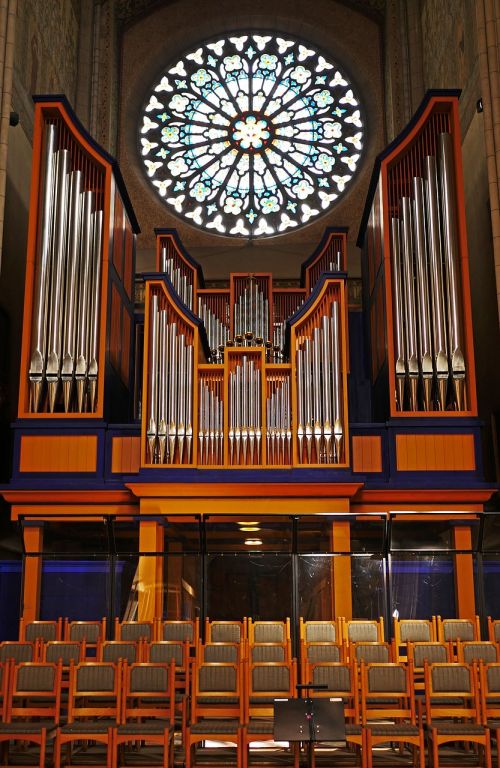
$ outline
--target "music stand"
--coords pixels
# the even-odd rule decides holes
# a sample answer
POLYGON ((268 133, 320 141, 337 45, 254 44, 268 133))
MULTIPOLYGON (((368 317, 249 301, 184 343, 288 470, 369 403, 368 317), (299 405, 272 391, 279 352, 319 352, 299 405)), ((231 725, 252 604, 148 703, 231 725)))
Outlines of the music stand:
MULTIPOLYGON (((344 707, 341 699, 317 698, 312 698, 309 693, 304 699, 275 699, 274 706, 274 737, 276 741, 297 741, 307 743, 308 747, 308 767, 312 768, 314 743, 322 741, 346 742, 344 707)), ((327 689, 327 685, 306 685, 297 685, 297 689, 310 691, 327 689)))

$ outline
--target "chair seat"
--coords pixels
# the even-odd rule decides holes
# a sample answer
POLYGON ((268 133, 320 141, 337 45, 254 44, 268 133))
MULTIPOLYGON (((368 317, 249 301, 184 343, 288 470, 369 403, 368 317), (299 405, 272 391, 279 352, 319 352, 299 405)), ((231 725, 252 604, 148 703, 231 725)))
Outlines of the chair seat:
POLYGON ((149 734, 162 734, 167 730, 172 732, 173 729, 169 721, 165 720, 154 719, 141 722, 130 722, 119 726, 117 730, 118 735, 128 735, 149 734))
POLYGON ((50 733, 51 732, 55 732, 57 726, 52 719, 52 721, 16 721, 9 723, 0 723, 0 734, 34 734, 41 733, 42 729, 46 729, 48 738, 50 733))
POLYGON ((235 696, 236 697, 210 696, 205 696, 201 697, 198 697, 197 702, 199 706, 217 704, 237 705, 239 702, 239 698, 235 696))
POLYGON ((389 740, 392 736, 395 738, 401 736, 419 736, 419 730, 418 726, 408 723, 375 723, 373 724, 368 724, 367 726, 373 736, 387 736, 389 740))
POLYGON ((99 720, 77 721, 64 725, 61 729, 61 733, 66 734, 77 733, 93 733, 97 734, 106 733, 109 728, 116 728, 117 724, 115 720, 107 719, 99 720))
POLYGON ((191 724, 189 731, 195 734, 236 734, 240 726, 239 722, 237 720, 207 719, 191 724))
POLYGON ((447 722, 445 723, 434 724, 433 726, 428 726, 429 730, 432 728, 435 729, 438 735, 456 735, 457 737, 461 734, 470 735, 482 735, 485 730, 482 725, 474 723, 467 723, 447 722))
POLYGON ((274 729, 274 720, 268 719, 251 718, 247 726, 247 733, 254 734, 264 734, 273 733, 274 729))

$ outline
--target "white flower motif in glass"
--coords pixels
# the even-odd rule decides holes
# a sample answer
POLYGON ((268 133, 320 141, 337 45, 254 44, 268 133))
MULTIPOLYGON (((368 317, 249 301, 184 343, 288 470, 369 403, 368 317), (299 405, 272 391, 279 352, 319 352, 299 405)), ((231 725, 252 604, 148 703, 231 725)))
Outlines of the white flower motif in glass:
POLYGON ((138 145, 148 180, 155 192, 176 215, 214 234, 236 237, 269 237, 306 224, 330 208, 346 190, 358 167, 364 144, 364 125, 359 100, 351 84, 335 63, 305 44, 287 36, 239 34, 206 43, 187 53, 165 70, 147 96, 138 133, 138 145))

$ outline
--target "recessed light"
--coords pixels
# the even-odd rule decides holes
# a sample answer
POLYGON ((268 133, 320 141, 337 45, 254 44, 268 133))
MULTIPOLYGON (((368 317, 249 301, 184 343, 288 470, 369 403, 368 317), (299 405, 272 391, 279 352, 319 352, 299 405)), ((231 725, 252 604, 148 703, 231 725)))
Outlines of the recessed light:
POLYGON ((246 532, 257 532, 261 530, 259 526, 242 526, 240 529, 241 531, 246 532))
POLYGON ((254 526, 259 525, 259 521, 240 521, 239 520, 238 525, 243 526, 254 526))
POLYGON ((258 546, 262 545, 262 540, 260 539, 250 539, 250 538, 245 540, 245 545, 250 546, 258 546))

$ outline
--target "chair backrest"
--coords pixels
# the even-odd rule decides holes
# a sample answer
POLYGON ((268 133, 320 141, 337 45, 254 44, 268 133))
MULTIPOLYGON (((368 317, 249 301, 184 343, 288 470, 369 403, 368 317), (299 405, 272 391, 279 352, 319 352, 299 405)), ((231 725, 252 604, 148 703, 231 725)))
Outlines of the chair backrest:
POLYGON ((220 663, 205 663, 201 664, 195 663, 192 678, 193 692, 191 698, 191 719, 194 723, 201 717, 234 717, 243 723, 242 664, 220 663))
POLYGON ((406 619, 394 619, 394 634, 396 643, 419 642, 431 642, 436 640, 433 622, 428 620, 406 619))
POLYGON ((288 618, 284 621, 254 621, 249 617, 248 624, 248 638, 250 646, 260 643, 284 643, 290 639, 290 621, 288 618))
POLYGON ((159 640, 187 642, 191 645, 195 645, 198 638, 197 623, 190 620, 167 620, 162 623, 160 631, 158 634, 159 640))
POLYGON ((61 632, 62 620, 50 621, 37 621, 25 622, 21 618, 20 627, 20 635, 19 639, 22 641, 34 642, 38 640, 45 642, 59 640, 61 639, 61 632))
POLYGON ((182 669, 186 669, 189 650, 189 647, 187 643, 171 641, 157 641, 146 646, 148 653, 148 662, 153 663, 169 664, 173 658, 176 668, 182 669))
POLYGON ((495 720, 500 720, 500 663, 483 664, 482 661, 479 666, 481 707, 484 722, 492 719, 495 720))
POLYGON ((305 658, 306 662, 339 662, 343 660, 343 648, 339 644, 326 642, 315 642, 307 644, 305 651, 305 658))
POLYGON ((169 665, 150 663, 138 663, 130 665, 124 664, 124 681, 123 700, 124 704, 121 715, 122 722, 133 719, 152 718, 167 719, 173 726, 174 722, 175 694, 175 665, 173 661, 169 665))
POLYGON ((296 672, 295 661, 289 663, 264 662, 252 664, 247 664, 248 673, 245 700, 245 720, 255 717, 272 718, 274 710, 274 698, 279 697, 292 698, 296 697, 296 672))
POLYGON ((6 716, 8 722, 19 720, 40 718, 58 724, 60 716, 61 692, 61 664, 38 662, 27 662, 12 667, 11 674, 10 692, 6 716))
POLYGON ((488 620, 488 639, 492 642, 500 642, 500 620, 493 620, 489 615, 488 620))
POLYGON ((43 661, 57 663, 60 659, 63 667, 69 667, 71 662, 77 664, 85 658, 85 642, 52 641, 45 644, 43 648, 43 661))
POLYGON ((205 624, 205 643, 212 643, 220 642, 229 643, 239 643, 246 638, 246 622, 232 621, 224 621, 220 620, 210 621, 207 617, 205 624))
POLYGON ((139 658, 138 644, 136 642, 116 641, 106 641, 103 643, 99 643, 97 651, 97 660, 101 662, 108 662, 115 663, 121 660, 127 661, 129 664, 137 662, 139 658))
POLYGON ((389 645, 385 643, 373 642, 362 642, 354 644, 354 656, 358 662, 363 661, 366 663, 387 663, 391 661, 391 649, 389 645))
POLYGON ((306 621, 305 623, 301 617, 300 622, 300 637, 305 643, 318 642, 330 642, 334 643, 338 641, 337 625, 337 621, 306 621))
POLYGON ((69 692, 68 701, 68 723, 84 718, 99 717, 119 721, 121 706, 121 693, 122 667, 121 663, 84 662, 77 665, 70 664, 69 692))
POLYGON ((426 661, 424 665, 425 683, 426 716, 429 723, 436 719, 443 718, 466 718, 477 723, 480 718, 477 681, 475 668, 465 664, 454 662, 442 664, 438 663, 429 665, 426 661))
POLYGON ((283 662, 288 660, 288 648, 287 644, 279 643, 262 643, 264 644, 255 645, 250 648, 250 662, 254 663, 263 662, 283 662))
POLYGON ((70 621, 66 620, 64 632, 64 638, 68 641, 80 642, 85 640, 87 648, 96 645, 98 641, 104 641, 106 638, 106 619, 104 618, 100 621, 70 621))
POLYGON ((408 644, 408 659, 412 661, 415 670, 423 670, 425 659, 429 664, 438 663, 445 663, 451 661, 449 645, 444 643, 432 642, 417 642, 408 644))
POLYGON ((365 642, 384 642, 383 621, 381 617, 379 621, 375 620, 353 620, 345 621, 344 625, 344 638, 348 643, 365 642))
POLYGON ((485 663, 493 663, 499 661, 499 649, 498 644, 486 641, 480 642, 470 642, 458 643, 458 661, 468 664, 481 661, 485 663))
POLYGON ((407 719, 412 725, 416 722, 415 701, 411 664, 405 665, 398 663, 384 663, 366 664, 362 662, 360 667, 361 681, 361 718, 363 725, 373 719, 407 719), (392 703, 387 703, 388 698, 392 703))
POLYGON ((344 711, 346 718, 356 723, 359 723, 359 701, 356 663, 319 662, 307 664, 306 682, 312 681, 316 685, 326 685, 327 689, 315 691, 313 696, 341 698, 344 703, 344 711))
POLYGON ((118 640, 132 642, 137 642, 140 640, 144 640, 150 642, 154 639, 154 622, 150 621, 128 621, 120 622, 116 619, 115 626, 115 639, 118 640))
POLYGON ((35 644, 30 642, 12 641, 5 641, 0 644, 0 661, 3 662, 8 660, 12 660, 16 663, 35 661, 36 657, 35 652, 35 644))
POLYGON ((475 620, 463 619, 443 619, 437 616, 438 639, 442 642, 471 641, 480 641, 479 616, 475 620))
POLYGON ((240 660, 240 645, 236 643, 212 642, 204 645, 199 643, 197 651, 200 663, 223 662, 238 664, 240 660))

